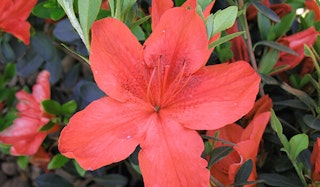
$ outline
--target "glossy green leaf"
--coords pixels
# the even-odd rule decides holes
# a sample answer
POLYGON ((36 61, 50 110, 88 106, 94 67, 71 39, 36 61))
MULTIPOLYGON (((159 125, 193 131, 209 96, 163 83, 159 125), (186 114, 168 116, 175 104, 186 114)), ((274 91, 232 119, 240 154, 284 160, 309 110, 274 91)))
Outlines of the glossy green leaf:
POLYGON ((306 125, 311 128, 316 130, 320 130, 320 119, 312 115, 308 114, 304 116, 303 115, 303 120, 306 125))
POLYGON ((293 159, 296 159, 300 153, 302 151, 308 148, 309 143, 308 138, 309 137, 305 134, 298 134, 294 136, 289 140, 290 148, 290 154, 291 154, 293 159))
POLYGON ((247 160, 242 164, 237 173, 235 177, 235 185, 233 186, 237 187, 241 187, 244 185, 236 185, 239 184, 245 184, 248 180, 249 177, 252 171, 253 167, 253 161, 250 159, 247 160))
POLYGON ((98 14, 101 6, 102 0, 78 0, 78 7, 80 24, 86 41, 89 42, 89 33, 90 29, 98 14))
POLYGON ((58 115, 62 113, 61 105, 56 101, 52 100, 48 99, 50 100, 45 100, 41 102, 42 106, 46 112, 51 114, 58 115))
POLYGON ((257 15, 258 26, 262 40, 267 40, 269 32, 270 32, 271 23, 269 19, 261 13, 259 11, 257 15))
POLYGON ((294 21, 296 17, 295 12, 293 12, 284 16, 279 23, 275 24, 272 31, 275 34, 273 38, 270 38, 271 40, 276 39, 280 37, 286 33, 290 30, 294 21))
POLYGON ((16 68, 15 64, 11 63, 8 63, 5 68, 3 76, 4 76, 4 80, 6 81, 10 81, 16 74, 16 68))
POLYGON ((86 172, 86 170, 85 170, 80 166, 76 160, 73 160, 73 163, 78 174, 82 177, 84 177, 86 172))
POLYGON ((208 163, 208 168, 209 168, 216 163, 230 154, 234 149, 230 146, 223 146, 215 148, 214 148, 211 153, 210 155, 210 159, 208 163))
POLYGON ((276 13, 269 8, 262 4, 256 1, 252 1, 252 3, 257 9, 257 10, 270 19, 276 22, 280 22, 280 19, 276 13))
POLYGON ((300 187, 302 186, 301 182, 292 178, 291 178, 277 174, 268 174, 264 173, 266 174, 261 174, 259 175, 259 179, 262 179, 264 183, 271 186, 284 187, 300 187))
POLYGON ((44 132, 46 132, 53 128, 55 125, 55 124, 50 121, 48 123, 40 128, 39 131, 44 132))
POLYGON ((55 0, 49 0, 38 3, 33 9, 32 12, 35 16, 46 19, 51 19, 55 21, 56 21, 60 19, 64 16, 65 16, 65 12, 64 11, 55 0))
POLYGON ((62 105, 62 113, 66 115, 72 114, 76 111, 77 107, 77 103, 73 100, 72 100, 70 101, 69 101, 66 103, 62 105))
POLYGON ((27 156, 19 156, 17 159, 18 166, 22 169, 25 170, 27 168, 29 161, 29 157, 27 156))
POLYGON ((262 58, 259 65, 259 73, 266 74, 270 74, 270 73, 277 62, 279 57, 279 53, 281 53, 277 50, 271 50, 267 52, 262 58))
POLYGON ((295 51, 288 47, 277 42, 273 41, 269 41, 265 40, 266 41, 261 41, 256 43, 254 46, 254 48, 260 45, 264 45, 270 47, 279 51, 282 51, 290 54, 298 56, 296 55, 298 55, 295 51))
POLYGON ((49 170, 56 169, 60 168, 66 164, 70 159, 60 154, 56 154, 58 155, 55 155, 49 163, 47 167, 49 170))

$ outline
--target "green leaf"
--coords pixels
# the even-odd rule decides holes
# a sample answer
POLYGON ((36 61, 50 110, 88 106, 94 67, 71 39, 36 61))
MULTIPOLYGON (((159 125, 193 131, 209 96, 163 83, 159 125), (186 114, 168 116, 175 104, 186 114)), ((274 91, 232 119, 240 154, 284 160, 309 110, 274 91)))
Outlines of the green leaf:
POLYGON ((52 114, 57 115, 62 114, 62 108, 60 104, 56 101, 48 99, 49 100, 45 100, 41 102, 42 106, 46 112, 52 114))
MULTIPOLYGON (((238 10, 239 9, 235 6, 230 6, 222 10, 217 11, 213 16, 213 23, 211 27, 212 27, 212 32, 210 36, 210 38, 214 35, 231 27, 234 23, 237 16, 238 10)), ((211 25, 211 22, 210 23, 211 25)))
POLYGON ((252 4, 255 6, 257 10, 270 19, 276 22, 280 22, 281 19, 278 17, 276 13, 269 8, 262 4, 256 1, 252 1, 252 4))
POLYGON ((210 155, 210 159, 208 163, 208 168, 209 168, 216 163, 230 154, 234 149, 230 146, 219 146, 221 147, 214 148, 211 153, 210 155))
POLYGON ((62 113, 65 114, 69 115, 74 113, 76 111, 77 107, 77 103, 73 100, 69 101, 66 103, 62 105, 62 113))
POLYGON ((264 173, 266 174, 261 174, 259 175, 259 179, 262 179, 264 183, 270 186, 287 187, 301 187, 302 185, 299 181, 295 180, 294 180, 291 178, 277 174, 268 174, 264 173))
POLYGON ((25 170, 28 165, 29 161, 29 157, 27 156, 19 156, 17 160, 18 165, 21 169, 25 170))
POLYGON ((48 131, 56 125, 50 121, 45 125, 43 126, 38 130, 41 132, 47 132, 48 131))
POLYGON ((262 39, 265 40, 268 38, 268 34, 270 30, 271 24, 270 20, 265 16, 262 13, 258 12, 257 16, 258 26, 261 36, 262 39))
POLYGON ((254 50, 257 46, 262 45, 264 45, 280 51, 281 51, 294 55, 298 56, 298 52, 297 54, 295 51, 288 47, 277 42, 273 41, 269 41, 265 40, 266 41, 261 41, 256 43, 253 48, 254 50))
POLYGON ((89 42, 89 32, 92 25, 95 20, 96 19, 100 9, 102 0, 78 0, 78 7, 80 24, 85 37, 85 40, 89 42))
POLYGON ((273 32, 275 34, 273 38, 269 38, 272 40, 273 40, 283 35, 288 32, 291 28, 294 21, 296 17, 295 12, 293 12, 284 16, 279 23, 275 24, 271 32, 273 32))
POLYGON ((134 34, 139 41, 144 41, 146 37, 145 34, 140 26, 136 26, 136 27, 131 28, 132 33, 134 34))
POLYGON ((209 46, 209 49, 217 46, 230 40, 241 35, 245 33, 245 31, 241 31, 243 32, 238 32, 227 35, 223 37, 222 37, 216 41, 211 43, 209 46))
POLYGON ((278 60, 279 55, 279 51, 277 50, 269 50, 262 58, 259 65, 259 73, 266 74, 270 74, 274 66, 278 60))
POLYGON ((237 172, 236 176, 235 177, 235 185, 233 186, 237 187, 241 187, 244 185, 236 185, 238 184, 242 184, 246 183, 252 171, 253 167, 253 161, 250 159, 249 159, 245 161, 241 166, 237 172))
POLYGON ((10 81, 16 74, 16 68, 15 64, 11 63, 8 63, 5 68, 4 73, 4 80, 6 81, 10 81))
POLYGON ((73 160, 73 163, 78 174, 82 177, 84 177, 86 172, 86 170, 85 170, 80 166, 76 160, 73 160))
POLYGON ((117 174, 109 174, 102 177, 96 177, 92 179, 95 181, 95 182, 104 186, 112 187, 125 186, 127 185, 128 181, 129 180, 125 177, 121 175, 117 174))
POLYGON ((307 94, 304 92, 300 90, 293 88, 287 84, 285 83, 283 83, 280 87, 289 93, 295 96, 300 100, 314 113, 315 113, 317 106, 316 102, 307 94))
POLYGON ((90 41, 86 40, 86 38, 83 32, 79 22, 76 16, 73 8, 73 4, 74 0, 57 0, 58 2, 64 10, 68 17, 70 21, 70 22, 77 32, 88 50, 90 53, 90 41))
POLYGON ((293 159, 296 159, 300 153, 302 151, 308 148, 309 141, 308 140, 308 136, 305 134, 298 134, 294 136, 289 140, 290 149, 290 153, 293 159))
POLYGON ((308 115, 303 116, 303 120, 306 125, 311 128, 316 130, 320 130, 320 119, 312 115, 308 114, 308 115))
POLYGON ((35 16, 46 19, 51 19, 55 21, 56 21, 62 18, 65 14, 64 10, 57 4, 55 0, 48 0, 39 3, 33 8, 32 12, 35 16))
POLYGON ((58 154, 54 156, 50 162, 47 167, 49 170, 56 169, 60 168, 66 164, 70 159, 60 154, 58 154))
MULTIPOLYGON (((273 110, 272 108, 271 111, 271 125, 272 129, 276 132, 278 136, 281 135, 282 135, 283 131, 282 125, 281 124, 274 111, 273 110)), ((282 142, 281 138, 280 141, 282 142)))

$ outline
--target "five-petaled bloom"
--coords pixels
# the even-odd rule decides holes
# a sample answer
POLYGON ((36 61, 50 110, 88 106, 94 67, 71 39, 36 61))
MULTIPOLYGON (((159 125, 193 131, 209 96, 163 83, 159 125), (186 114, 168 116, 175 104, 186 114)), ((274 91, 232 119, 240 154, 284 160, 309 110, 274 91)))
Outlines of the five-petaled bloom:
POLYGON ((30 43, 30 27, 31 27, 30 23, 26 21, 29 16, 32 9, 35 5, 37 2, 37 0, 1 0, 0 7, 0 31, 2 30, 6 32, 10 33, 21 40, 27 45, 30 43))
MULTIPOLYGON (((272 100, 268 96, 264 96, 257 101, 254 106, 252 110, 244 117, 242 125, 247 127, 244 128, 237 124, 231 124, 217 130, 207 132, 208 135, 213 136, 219 131, 219 138, 225 140, 229 141, 236 144, 234 147, 234 151, 226 157, 219 161, 210 168, 212 176, 216 178, 219 182, 226 186, 234 183, 234 180, 237 173, 242 164, 250 159, 253 163, 253 168, 248 179, 250 181, 256 180, 257 176, 255 164, 260 142, 264 131, 267 125, 270 118, 270 111, 272 107, 272 100)), ((214 148, 219 147, 225 145, 219 141, 214 144, 214 148)))
MULTIPOLYGON (((34 155, 38 150, 43 141, 49 132, 45 132, 39 131, 44 125, 48 123, 52 115, 47 114, 43 109, 41 105, 42 101, 50 98, 50 88, 49 77, 50 75, 48 71, 44 70, 38 75, 37 79, 37 83, 33 86, 33 90, 32 94, 27 93, 26 91, 22 90, 16 93, 16 96, 19 102, 16 106, 19 112, 18 114, 18 118, 14 120, 13 124, 2 132, 0 132, 0 142, 7 144, 12 145, 11 150, 10 149, 12 155, 34 155)), ((52 130, 52 131, 57 130, 55 126, 52 130)))
POLYGON ((180 7, 167 10, 161 17, 149 38, 141 45, 125 24, 113 18, 107 18, 95 22, 92 28, 92 37, 90 61, 95 80, 99 87, 108 95, 91 103, 83 110, 75 114, 70 120, 68 125, 62 130, 59 142, 59 149, 63 155, 76 159, 83 168, 90 170, 94 170, 103 166, 126 159, 140 144, 141 148, 138 159, 145 186, 177 187, 182 186, 208 187, 209 183, 209 171, 206 167, 208 163, 200 157, 204 149, 203 141, 196 130, 201 129, 216 129, 233 122, 248 112, 253 105, 258 89, 260 78, 247 62, 239 62, 210 66, 205 66, 211 52, 208 48, 208 39, 204 22, 194 9, 189 9, 180 7))

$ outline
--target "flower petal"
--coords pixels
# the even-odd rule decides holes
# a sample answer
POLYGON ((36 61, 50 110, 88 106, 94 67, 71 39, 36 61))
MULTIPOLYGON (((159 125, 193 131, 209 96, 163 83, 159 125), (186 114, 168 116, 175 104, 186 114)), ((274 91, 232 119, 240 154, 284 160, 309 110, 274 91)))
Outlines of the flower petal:
POLYGON ((69 124, 62 130, 59 141, 59 149, 62 154, 68 157, 76 159, 82 167, 89 170, 93 170, 112 163, 120 161, 129 156, 144 137, 143 127, 147 120, 148 112, 141 110, 144 105, 137 103, 121 103, 108 97, 104 97, 91 103, 83 110, 75 114, 70 120, 69 124))
POLYGON ((146 139, 141 144, 141 150, 139 154, 139 163, 142 173, 145 185, 145 186, 178 187, 190 186, 207 187, 209 183, 209 172, 206 168, 207 164, 205 160, 200 157, 203 150, 204 150, 203 141, 196 131, 184 128, 176 122, 165 117, 154 115, 152 123, 149 124, 149 128, 147 132, 146 139))
POLYGON ((144 59, 146 64, 151 67, 157 67, 160 57, 162 65, 166 66, 170 66, 170 73, 175 74, 179 73, 185 64, 185 73, 189 74, 197 71, 200 67, 204 66, 208 59, 211 51, 208 48, 208 39, 205 26, 203 21, 195 10, 188 10, 185 8, 177 7, 179 8, 173 8, 167 11, 162 15, 159 23, 153 32, 144 44, 144 59))
POLYGON ((10 33, 27 45, 30 43, 30 27, 31 27, 30 23, 26 22, 27 21, 13 20, 8 20, 0 24, 0 28, 4 31, 10 33))
POLYGON ((154 30, 154 29, 158 23, 163 13, 167 10, 173 7, 173 1, 171 0, 152 0, 151 12, 152 26, 152 30, 154 30))
POLYGON ((190 82, 186 86, 182 92, 178 94, 174 100, 175 103, 171 106, 162 110, 162 111, 167 113, 186 127, 193 129, 206 129, 208 130, 217 129, 227 124, 232 123, 244 115, 253 107, 255 99, 259 89, 260 77, 250 66, 247 62, 241 61, 240 61, 229 64, 223 64, 211 66, 207 66, 192 76, 190 82))
POLYGON ((38 103, 41 103, 42 101, 50 98, 50 84, 49 82, 50 74, 48 71, 44 70, 41 72, 40 72, 37 78, 37 83, 33 86, 33 90, 32 94, 35 99, 38 103))
POLYGON ((20 117, 22 118, 17 118, 13 123, 13 125, 9 127, 2 132, 0 134, 0 141, 3 143, 12 145, 11 149, 11 153, 14 155, 32 155, 36 153, 43 140, 45 139, 46 133, 38 132, 39 125, 40 121, 36 119, 27 117, 20 117))
POLYGON ((131 98, 138 97, 144 97, 144 92, 140 90, 141 84, 144 81, 141 69, 141 61, 142 47, 136 38, 125 24, 114 18, 106 18, 95 22, 92 27, 92 36, 90 61, 95 80, 100 89, 104 91, 110 97, 119 101, 125 101, 131 98))

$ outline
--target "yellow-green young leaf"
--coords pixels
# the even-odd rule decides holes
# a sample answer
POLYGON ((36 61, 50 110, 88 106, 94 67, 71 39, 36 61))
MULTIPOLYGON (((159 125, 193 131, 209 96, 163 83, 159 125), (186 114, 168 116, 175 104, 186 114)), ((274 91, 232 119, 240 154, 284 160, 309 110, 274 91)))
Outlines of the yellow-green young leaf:
POLYGON ((231 27, 234 23, 237 16, 238 10, 239 9, 235 6, 229 6, 228 8, 218 11, 217 11, 213 16, 212 35, 210 36, 212 36, 231 27))
POLYGON ((28 165, 29 161, 29 157, 27 156, 19 156, 17 160, 18 165, 21 169, 25 170, 28 165))
POLYGON ((78 7, 80 23, 82 29, 85 37, 88 42, 89 40, 89 32, 92 25, 95 20, 96 19, 100 9, 102 0, 78 0, 78 7))
POLYGON ((50 162, 47 167, 49 170, 61 168, 63 166, 69 161, 69 158, 66 157, 60 154, 58 154, 54 156, 50 162))
POLYGON ((296 159, 300 153, 302 151, 308 148, 309 141, 308 140, 308 136, 305 134, 298 134, 294 136, 289 140, 290 149, 290 153, 293 159, 296 159))
POLYGON ((86 170, 85 170, 80 166, 76 160, 73 160, 73 163, 78 174, 82 177, 84 177, 86 172, 86 170))

